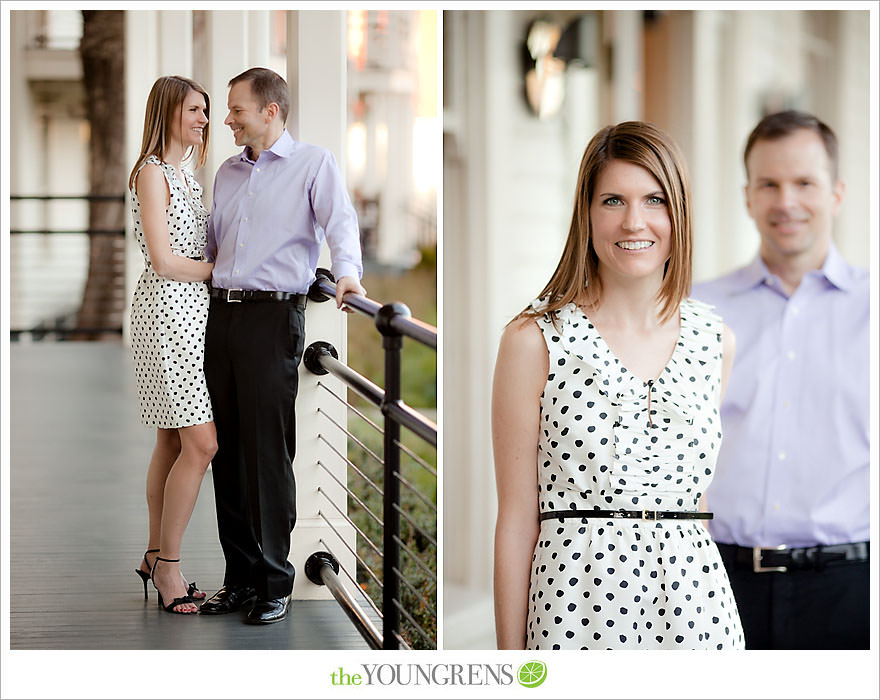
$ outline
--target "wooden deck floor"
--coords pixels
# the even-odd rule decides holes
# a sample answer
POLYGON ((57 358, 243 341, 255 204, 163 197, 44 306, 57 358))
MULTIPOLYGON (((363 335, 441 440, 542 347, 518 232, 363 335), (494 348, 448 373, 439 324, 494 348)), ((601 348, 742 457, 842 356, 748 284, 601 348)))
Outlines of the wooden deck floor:
MULTIPOLYGON (((283 622, 265 626, 245 625, 242 614, 183 617, 159 611, 153 586, 145 603, 141 581, 133 572, 145 548, 147 519, 143 485, 154 435, 139 423, 129 354, 122 345, 110 343, 11 344, 10 355, 10 648, 24 649, 364 649, 368 647, 335 601, 294 601, 290 616, 283 622)), ((223 559, 217 539, 210 469, 183 543, 183 571, 210 595, 222 583, 223 559)))

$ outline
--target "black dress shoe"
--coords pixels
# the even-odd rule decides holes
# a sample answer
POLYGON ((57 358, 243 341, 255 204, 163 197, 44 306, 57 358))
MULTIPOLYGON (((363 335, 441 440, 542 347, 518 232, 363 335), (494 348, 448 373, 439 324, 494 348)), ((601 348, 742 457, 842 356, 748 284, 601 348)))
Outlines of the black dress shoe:
POLYGON ((244 621, 251 624, 268 624, 278 622, 286 618, 290 605, 291 595, 273 599, 258 599, 251 610, 244 621))
POLYGON ((205 614, 224 614, 233 612, 238 610, 256 599, 256 591, 254 588, 245 586, 224 586, 200 606, 200 613, 205 614))

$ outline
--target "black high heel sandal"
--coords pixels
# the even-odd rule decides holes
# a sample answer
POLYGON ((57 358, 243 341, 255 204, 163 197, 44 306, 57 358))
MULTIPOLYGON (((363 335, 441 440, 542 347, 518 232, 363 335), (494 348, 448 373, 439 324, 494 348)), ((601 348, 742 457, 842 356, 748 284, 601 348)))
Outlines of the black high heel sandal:
POLYGON ((155 583, 153 577, 159 561, 174 563, 180 562, 180 559, 169 559, 157 556, 156 561, 152 569, 150 578, 153 579, 153 584, 157 591, 158 601, 159 607, 169 613, 188 615, 198 613, 198 609, 191 611, 179 611, 174 609, 176 606, 188 603, 195 604, 194 600, 190 594, 172 600, 169 604, 165 605, 162 595, 155 583))
MULTIPOLYGON (((137 575, 141 578, 143 583, 145 600, 149 599, 148 598, 147 582, 151 580, 152 568, 147 559, 147 554, 152 553, 158 553, 161 549, 149 549, 145 551, 143 561, 149 570, 148 574, 139 568, 134 570, 137 575)), ((187 594, 195 599, 204 599, 207 595, 198 589, 195 581, 191 582, 187 582, 187 594), (196 596, 197 593, 201 595, 196 596)))
POLYGON ((147 549, 144 554, 143 561, 146 565, 149 571, 150 572, 146 573, 138 567, 133 571, 141 578, 143 583, 145 600, 149 599, 148 598, 147 582, 150 581, 152 573, 152 568, 147 560, 147 554, 152 553, 158 553, 160 549, 147 549))

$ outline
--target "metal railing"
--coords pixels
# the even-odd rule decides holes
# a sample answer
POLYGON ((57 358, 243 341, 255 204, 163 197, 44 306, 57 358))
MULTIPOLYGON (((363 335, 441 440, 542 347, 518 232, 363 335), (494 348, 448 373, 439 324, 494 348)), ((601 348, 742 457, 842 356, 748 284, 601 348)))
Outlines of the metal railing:
MULTIPOLYGON (((371 318, 382 337, 385 372, 385 388, 381 388, 340 361, 334 347, 325 341, 313 342, 304 353, 304 366, 315 375, 331 374, 380 410, 384 418, 384 428, 379 428, 350 403, 319 382, 321 386, 383 434, 383 454, 381 458, 359 442, 369 456, 383 465, 381 488, 360 467, 341 455, 348 465, 374 492, 381 495, 383 508, 381 520, 356 494, 340 483, 356 506, 368 513, 368 520, 382 529, 382 549, 347 515, 337 508, 338 513, 353 527, 371 550, 382 559, 382 581, 357 552, 351 552, 382 593, 381 610, 363 590, 353 574, 341 569, 337 558, 329 551, 316 551, 307 560, 305 570, 309 580, 318 585, 325 585, 372 648, 390 649, 411 648, 401 633, 401 615, 405 620, 407 629, 420 638, 420 647, 436 649, 436 635, 425 630, 402 603, 404 589, 408 598, 417 602, 431 619, 436 630, 436 504, 401 473, 401 452, 433 476, 436 500, 436 470, 401 443, 401 425, 435 449, 437 445, 437 425, 404 403, 401 397, 401 354, 404 336, 437 351, 437 332, 435 328, 412 317, 408 308, 400 302, 382 305, 365 297, 349 293, 344 300, 347 307, 371 318), (433 534, 401 506, 401 485, 408 491, 433 518, 433 534), (410 531, 434 549, 434 567, 422 561, 412 547, 405 543, 401 535, 402 519, 410 531), (433 595, 425 596, 402 573, 401 552, 407 555, 432 587, 433 595), (339 575, 340 570, 363 594, 367 603, 382 619, 381 634, 347 590, 339 575)), ((319 269, 318 276, 309 293, 310 300, 325 301, 335 297, 336 288, 328 271, 319 269)), ((344 539, 325 518, 344 546, 351 551, 344 539)))
MULTIPOLYGON (((124 248, 125 228, 91 229, 87 227, 18 226, 13 224, 8 232, 13 237, 10 272, 16 283, 11 299, 13 319, 18 315, 30 320, 24 324, 13 320, 10 329, 10 338, 14 341, 26 336, 34 340, 59 339, 88 335, 92 336, 104 334, 122 335, 121 309, 124 305, 124 276, 121 275, 112 293, 119 307, 118 322, 111 325, 80 325, 77 315, 89 267, 89 248, 94 237, 114 237, 119 239, 118 248, 124 248), (34 261, 27 260, 29 255, 35 257, 34 261)), ((10 195, 10 203, 30 201, 50 204, 58 202, 113 203, 125 205, 125 194, 107 195, 10 195)), ((45 208, 29 218, 47 220, 53 218, 45 208)), ((88 210, 84 209, 75 219, 88 220, 88 210)))

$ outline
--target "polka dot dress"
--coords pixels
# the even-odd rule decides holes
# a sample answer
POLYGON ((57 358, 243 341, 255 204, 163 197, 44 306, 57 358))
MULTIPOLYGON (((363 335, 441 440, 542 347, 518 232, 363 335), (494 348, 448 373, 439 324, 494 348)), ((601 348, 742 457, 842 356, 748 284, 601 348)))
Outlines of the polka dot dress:
MULTIPOLYGON (((573 303, 559 310, 555 327, 546 313, 536 318, 549 350, 550 372, 541 400, 541 430, 538 455, 539 510, 601 509, 693 511, 711 479, 721 439, 717 396, 721 379, 721 321, 706 304, 686 299, 680 306, 681 330, 672 358, 651 387, 628 371, 616 358, 585 314, 573 303)), ((526 645, 532 649, 744 649, 743 633, 728 578, 717 549, 701 521, 586 518, 555 518, 542 521, 532 561, 526 645)))
MULTIPOLYGON (((213 417, 203 369, 204 341, 209 302, 208 288, 205 282, 179 282, 158 276, 150 264, 142 223, 140 205, 136 194, 133 190, 131 200, 135 235, 147 263, 135 289, 131 310, 131 337, 141 417, 144 424, 161 428, 177 428, 209 422, 213 417)), ((164 173, 170 189, 170 203, 167 209, 167 219, 172 252, 183 257, 201 257, 206 243, 208 213, 201 202, 201 187, 190 172, 184 171, 192 195, 179 180, 173 167, 150 155, 145 161, 159 166, 164 173)))

